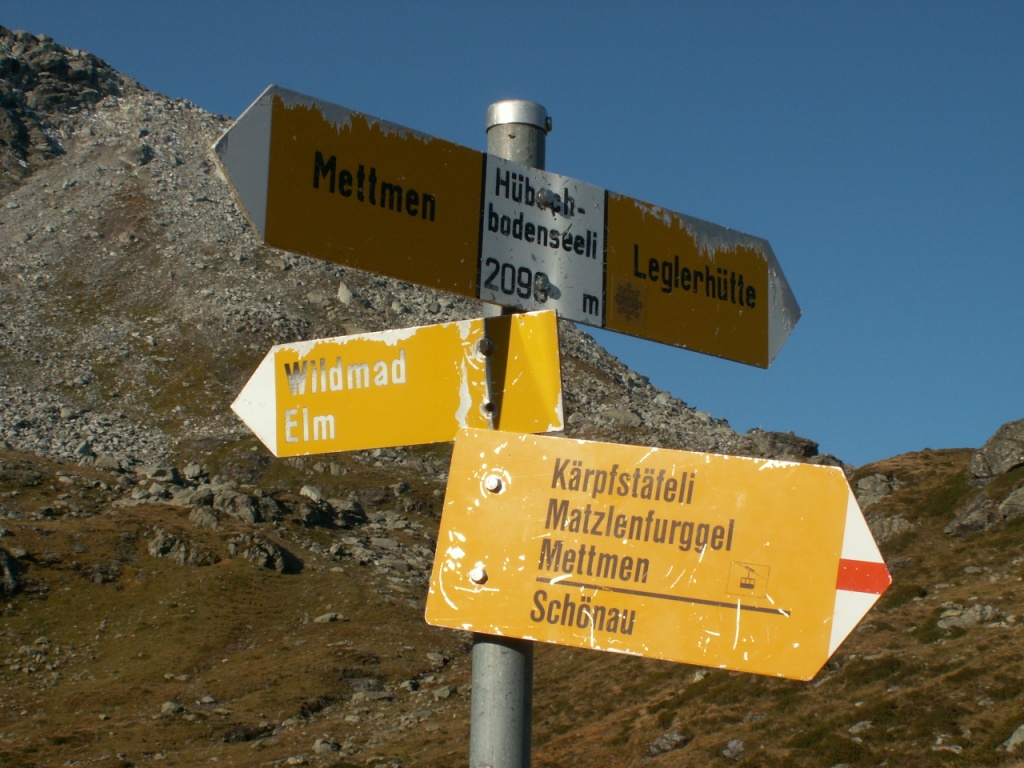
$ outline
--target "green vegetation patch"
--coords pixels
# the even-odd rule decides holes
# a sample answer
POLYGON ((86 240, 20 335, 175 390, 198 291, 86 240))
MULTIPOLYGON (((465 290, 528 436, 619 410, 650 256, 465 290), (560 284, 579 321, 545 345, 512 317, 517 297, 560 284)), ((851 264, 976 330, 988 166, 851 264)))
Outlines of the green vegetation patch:
POLYGON ((963 636, 967 631, 958 627, 944 628, 938 625, 943 615, 944 609, 940 607, 935 609, 926 621, 915 629, 912 634, 922 644, 931 644, 941 640, 963 636))
POLYGON ((788 741, 788 746, 800 750, 813 751, 820 765, 826 766, 844 763, 859 764, 871 757, 871 752, 863 743, 859 743, 843 733, 840 728, 828 723, 823 723, 803 730, 788 741))
POLYGON ((952 517, 957 507, 976 490, 973 480, 966 470, 962 470, 950 476, 942 482, 933 490, 922 498, 916 506, 917 511, 923 518, 934 517, 952 517))
POLYGON ((926 598, 928 594, 927 588, 918 583, 895 581, 877 603, 875 610, 881 612, 893 611, 902 607, 914 600, 926 598))
POLYGON ((851 661, 843 668, 843 678, 846 683, 856 685, 866 685, 880 681, 884 681, 891 686, 918 671, 899 657, 890 655, 874 658, 859 658, 851 661))
POLYGON ((984 491, 987 497, 998 502, 1006 498, 1011 492, 1024 485, 1024 465, 994 478, 986 485, 984 491))

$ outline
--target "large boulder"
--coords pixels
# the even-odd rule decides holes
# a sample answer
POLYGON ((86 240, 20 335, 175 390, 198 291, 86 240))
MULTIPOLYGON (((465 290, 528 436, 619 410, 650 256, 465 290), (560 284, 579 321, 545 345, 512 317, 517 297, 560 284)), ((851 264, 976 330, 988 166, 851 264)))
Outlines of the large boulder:
POLYGON ((970 461, 969 470, 977 479, 986 480, 1004 474, 1017 467, 1024 466, 1024 419, 1003 424, 970 461))

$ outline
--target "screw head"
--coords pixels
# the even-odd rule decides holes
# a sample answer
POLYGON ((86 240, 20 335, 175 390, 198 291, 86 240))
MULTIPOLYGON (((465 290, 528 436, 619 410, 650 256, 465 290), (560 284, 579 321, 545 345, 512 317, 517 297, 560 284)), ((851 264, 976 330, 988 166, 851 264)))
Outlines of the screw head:
POLYGON ((493 493, 499 492, 502 488, 503 483, 501 477, 495 474, 491 474, 486 477, 484 481, 484 485, 487 490, 493 493))
POLYGON ((478 565, 469 572, 468 577, 474 584, 482 585, 489 579, 486 570, 480 565, 478 565))
POLYGON ((486 337, 479 339, 476 351, 481 357, 488 357, 494 352, 494 344, 492 340, 486 337))

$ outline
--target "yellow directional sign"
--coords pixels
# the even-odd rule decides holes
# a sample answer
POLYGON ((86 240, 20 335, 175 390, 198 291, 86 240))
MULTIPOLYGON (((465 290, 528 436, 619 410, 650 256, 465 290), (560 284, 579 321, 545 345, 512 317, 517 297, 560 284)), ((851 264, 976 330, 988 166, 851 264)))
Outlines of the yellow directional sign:
POLYGON ((438 626, 806 680, 812 678, 888 586, 891 578, 842 472, 839 468, 469 429, 460 433, 456 440, 426 610, 426 621, 438 626))
POLYGON ((231 407, 276 456, 283 457, 452 440, 461 427, 487 427, 494 411, 498 414, 496 426, 519 432, 559 431, 563 425, 561 384, 555 312, 547 311, 279 345, 271 349, 231 407))
POLYGON ((567 319, 767 368, 800 316, 799 307, 767 241, 619 195, 581 181, 521 165, 271 85, 215 144, 214 151, 255 231, 271 246, 522 310, 553 309, 567 319))

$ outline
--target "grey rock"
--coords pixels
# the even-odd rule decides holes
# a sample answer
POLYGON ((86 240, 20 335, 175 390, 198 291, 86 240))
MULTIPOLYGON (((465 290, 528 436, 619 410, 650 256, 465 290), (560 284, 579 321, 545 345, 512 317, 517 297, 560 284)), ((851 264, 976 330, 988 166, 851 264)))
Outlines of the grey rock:
POLYGON ((342 614, 337 612, 331 612, 320 615, 314 619, 314 623, 324 624, 325 623, 332 623, 348 621, 348 618, 342 614))
POLYGON ((341 524, 348 526, 352 526, 362 524, 367 521, 367 516, 363 508, 358 502, 353 500, 329 499, 327 503, 335 513, 339 515, 341 524))
POLYGON ((61 554, 53 550, 44 550, 37 556, 37 560, 44 565, 55 565, 60 564, 63 560, 61 554))
POLYGON ((752 440, 755 451, 760 455, 795 461, 804 461, 818 455, 818 444, 810 440, 795 435, 791 432, 780 432, 756 430, 750 430, 749 436, 752 440))
POLYGON ((985 480, 1004 474, 1017 467, 1024 465, 1024 419, 1002 425, 971 460, 969 464, 969 470, 977 478, 985 480))
POLYGON ((146 143, 141 143, 130 148, 125 151, 123 156, 126 162, 132 165, 142 166, 146 165, 156 157, 156 152, 152 146, 146 143))
POLYGON ((213 506, 215 495, 214 489, 208 483, 194 488, 184 488, 174 494, 170 501, 173 505, 178 506, 198 507, 203 506, 208 507, 213 506))
POLYGON ((182 485, 182 478, 177 468, 167 464, 140 467, 137 474, 156 482, 165 483, 169 485, 182 485))
POLYGON ((89 571, 91 581, 97 584, 112 583, 118 581, 122 573, 121 564, 116 561, 111 561, 106 563, 97 563, 93 565, 89 571))
POLYGON ((386 691, 359 691, 354 693, 351 700, 355 702, 389 701, 393 699, 393 694, 386 691))
POLYGON ((213 507, 243 522, 253 524, 263 521, 259 502, 257 498, 226 487, 220 487, 214 491, 213 507))
POLYGON ((1002 519, 1008 520, 1024 516, 1024 486, 1010 493, 1000 504, 998 509, 999 515, 1002 519))
POLYGON ((6 549, 0 547, 0 596, 7 598, 13 597, 20 589, 21 584, 14 558, 10 555, 6 549))
POLYGON ((864 720, 856 723, 848 728, 846 731, 852 735, 857 736, 867 732, 874 726, 871 720, 864 720))
POLYGON ((380 680, 374 677, 353 677, 343 680, 353 691, 360 692, 379 692, 383 690, 383 685, 380 680))
POLYGON ((171 700, 172 701, 165 701, 161 706, 161 714, 167 716, 171 716, 183 713, 185 710, 184 706, 179 702, 171 700))
POLYGON ((938 621, 938 626, 944 629, 970 629, 983 624, 990 624, 1000 622, 1006 617, 1003 613, 992 605, 980 605, 976 603, 966 608, 956 605, 947 607, 938 621))
POLYGON ((165 531, 157 529, 147 543, 147 548, 150 555, 161 558, 169 558, 177 564, 185 566, 208 566, 220 561, 215 554, 204 549, 190 544, 181 538, 165 531))
POLYGON ((601 412, 597 415, 600 419, 608 423, 633 427, 638 427, 643 423, 642 418, 639 414, 631 410, 622 408, 612 408, 601 412))
POLYGON ((428 652, 426 655, 427 660, 437 669, 441 669, 448 663, 449 659, 445 654, 435 651, 433 652, 428 652))
POLYGON ((196 482, 202 478, 205 474, 205 473, 200 464, 194 462, 187 464, 184 468, 183 473, 186 480, 192 482, 196 482))
POLYGON ((120 460, 113 456, 105 454, 100 455, 96 456, 94 464, 96 468, 108 471, 119 472, 124 471, 120 460))
POLYGON ((304 485, 300 491, 300 495, 316 501, 319 501, 324 497, 320 489, 314 486, 304 485))
POLYGON ((862 478, 857 482, 856 491, 856 496, 859 506, 864 510, 889 495, 904 484, 891 475, 874 474, 862 478))
POLYGON ((686 746, 694 738, 690 735, 684 734, 677 730, 671 730, 653 741, 648 746, 648 754, 652 757, 686 746))
POLYGON ((984 530, 998 519, 998 510, 994 502, 986 496, 984 492, 978 492, 959 508, 955 513, 953 521, 943 528, 944 532, 951 535, 963 535, 970 532, 984 530))
POLYGON ((306 299, 311 306, 319 310, 324 310, 329 308, 333 304, 333 299, 330 294, 318 291, 312 291, 307 294, 306 299))
POLYGON ((313 749, 314 754, 325 755, 339 752, 341 748, 340 744, 329 739, 319 738, 314 742, 313 749))
POLYGON ((354 294, 345 281, 340 281, 337 288, 336 295, 338 302, 348 307, 352 302, 354 294))
POLYGON ((194 507, 189 514, 189 521, 198 527, 206 529, 216 529, 219 524, 219 518, 216 512, 210 508, 206 507, 194 507))
POLYGON ((296 522, 308 527, 329 525, 333 519, 333 512, 328 505, 313 503, 299 503, 292 505, 291 511, 296 522))
POLYGON ((869 528, 877 543, 882 543, 913 529, 913 524, 901 516, 896 515, 892 517, 882 516, 868 519, 869 528))
POLYGON ((392 511, 386 511, 383 515, 383 526, 389 530, 404 530, 408 529, 410 525, 409 521, 405 516, 398 512, 392 511))
POLYGON ((283 515, 283 509, 276 499, 258 490, 252 494, 259 511, 259 518, 265 522, 273 522, 281 519, 283 515))
POLYGON ((998 751, 1015 752, 1024 744, 1024 723, 1016 728, 1009 738, 998 746, 998 751))
POLYGON ((228 548, 231 557, 242 557, 257 567, 271 569, 283 574, 291 569, 291 559, 284 549, 263 536, 250 534, 242 534, 229 539, 228 548))
POLYGON ((328 554, 333 558, 342 558, 345 554, 345 545, 340 542, 335 542, 327 550, 328 554))
POLYGON ((962 535, 972 532, 985 530, 998 523, 1024 515, 1024 487, 1014 490, 998 503, 992 499, 983 491, 979 491, 958 508, 952 521, 943 529, 947 534, 962 535))
POLYGON ((744 742, 739 739, 732 739, 727 742, 726 746, 722 751, 723 756, 737 762, 743 759, 745 755, 745 749, 744 742))

